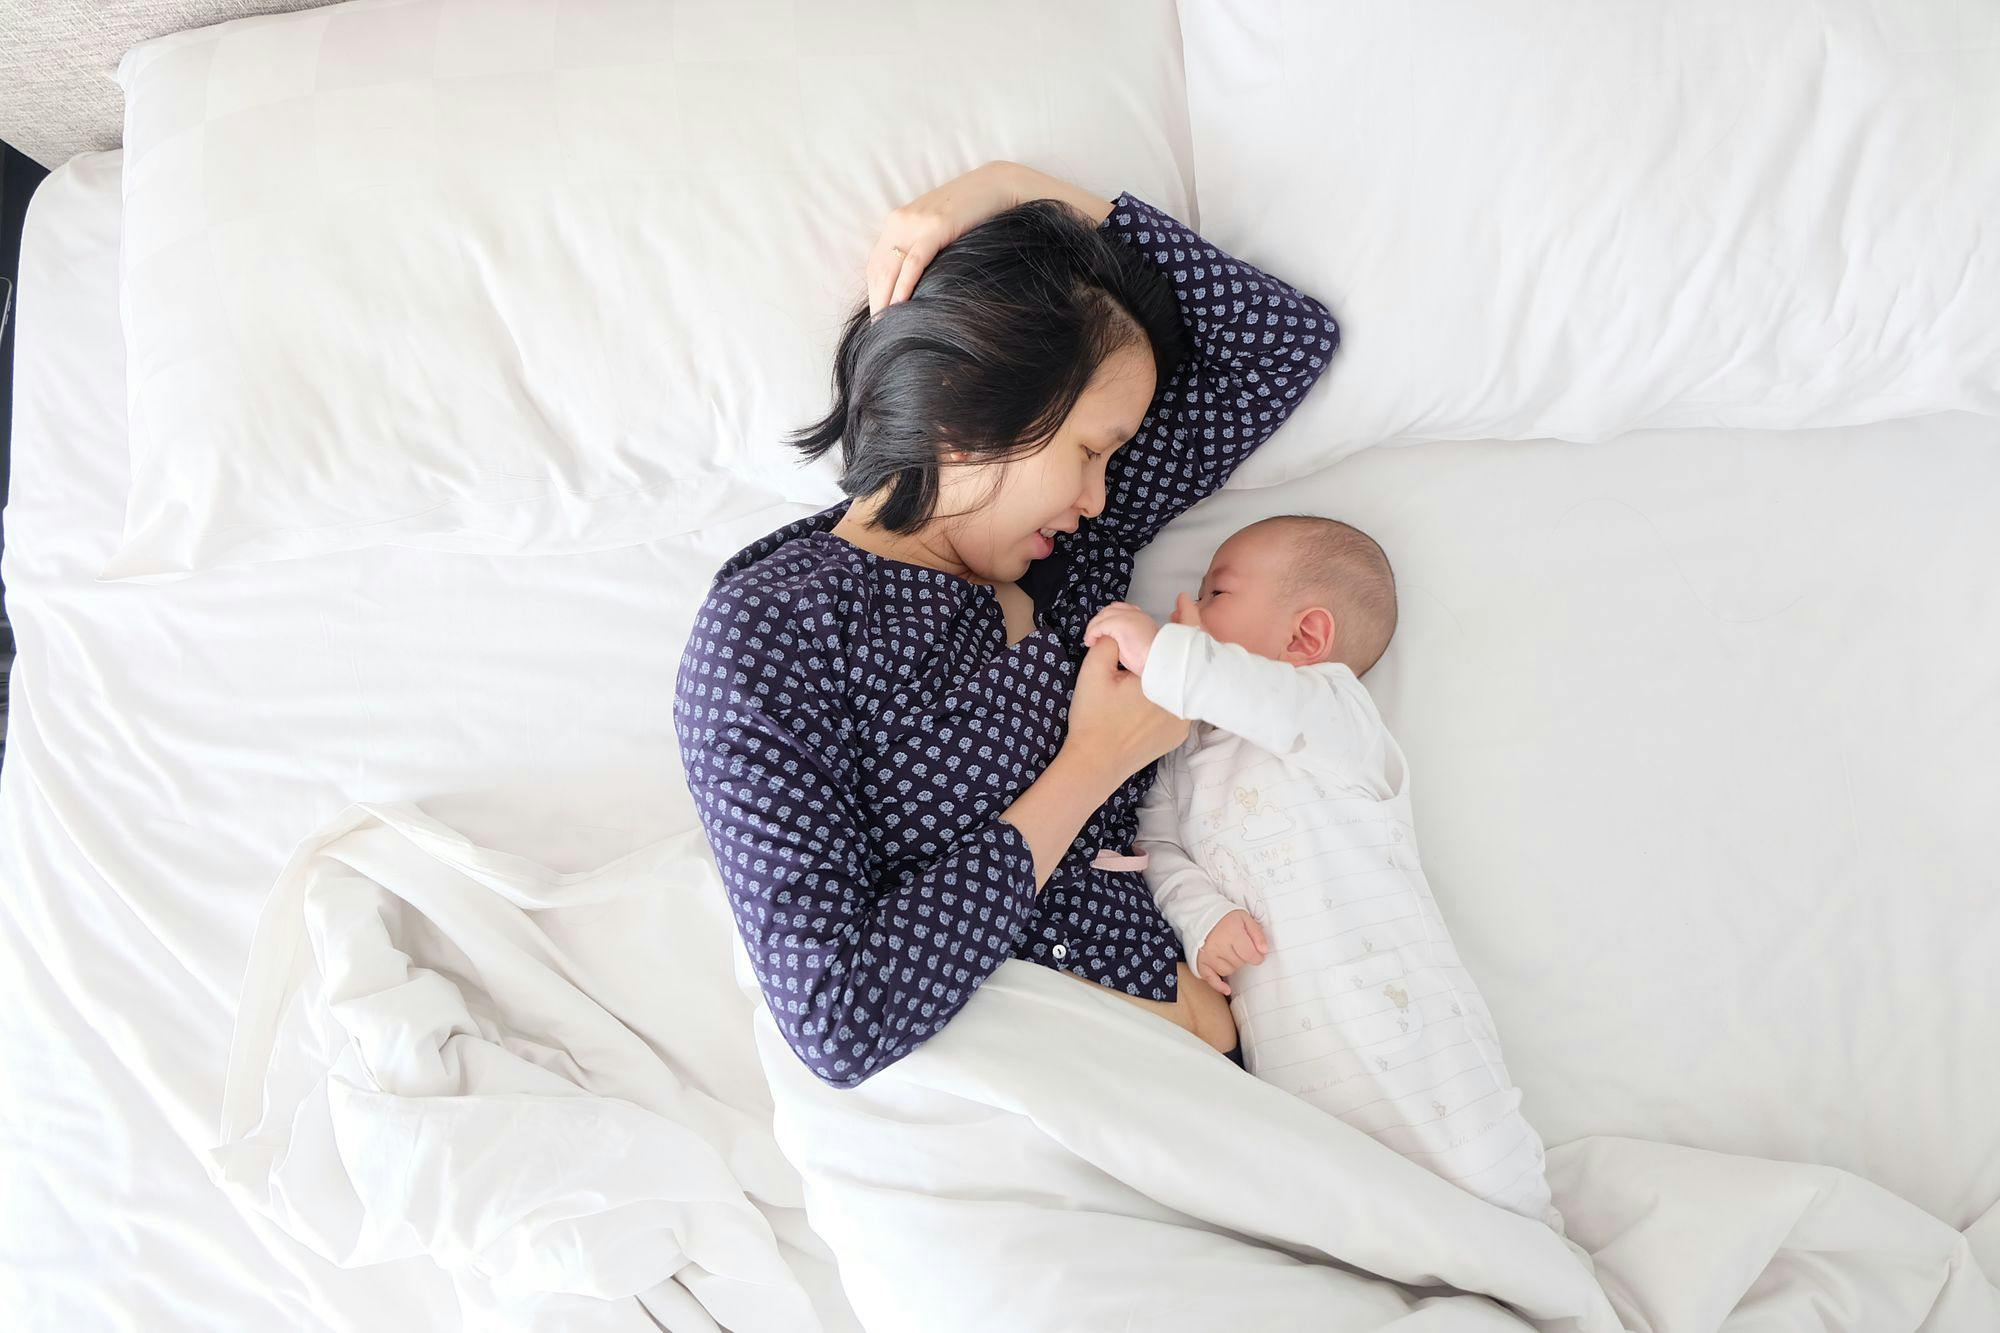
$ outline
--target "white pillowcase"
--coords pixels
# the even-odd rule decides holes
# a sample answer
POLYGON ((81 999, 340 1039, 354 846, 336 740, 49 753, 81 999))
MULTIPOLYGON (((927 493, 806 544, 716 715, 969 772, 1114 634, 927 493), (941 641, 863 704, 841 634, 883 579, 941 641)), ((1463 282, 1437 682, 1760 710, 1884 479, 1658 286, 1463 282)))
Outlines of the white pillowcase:
POLYGON ((864 295, 862 264, 888 209, 989 158, 1019 159, 1109 195, 1126 188, 1186 218, 1190 172, 1178 29, 1170 0, 1090 4, 758 3, 754 0, 369 0, 240 21, 139 45, 119 69, 127 100, 122 294, 128 349, 134 475, 123 546, 104 578, 173 578, 201 568, 389 543, 484 553, 582 551, 664 537, 775 505, 836 501, 836 459, 802 470, 781 437, 828 409, 832 352, 843 316, 864 295))
POLYGON ((1247 485, 1280 483, 1364 445, 1395 437, 1601 439, 1640 427, 1808 427, 1863 423, 1953 409, 2000 413, 2000 5, 1940 0, 1657 0, 1617 4, 1586 0, 1182 0, 1190 111, 1205 234, 1328 302, 1343 325, 1339 360, 1287 427, 1236 474, 1247 485))

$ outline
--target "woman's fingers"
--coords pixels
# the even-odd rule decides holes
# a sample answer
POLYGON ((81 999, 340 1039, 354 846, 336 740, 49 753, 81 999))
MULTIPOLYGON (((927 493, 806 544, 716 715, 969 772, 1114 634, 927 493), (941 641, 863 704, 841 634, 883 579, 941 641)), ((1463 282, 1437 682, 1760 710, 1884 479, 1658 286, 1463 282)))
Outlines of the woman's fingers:
POLYGON ((935 254, 935 250, 928 250, 920 244, 913 242, 905 249, 889 300, 889 304, 896 304, 908 300, 924 269, 935 254))
POLYGON ((871 315, 910 298, 923 272, 943 247, 983 221, 1019 203, 1021 189, 1041 187, 1023 182, 1034 175, 1013 162, 995 161, 968 171, 890 212, 866 270, 871 315))
POLYGON ((907 301, 925 269, 944 244, 943 224, 935 220, 913 220, 893 214, 879 236, 865 271, 871 315, 878 314, 887 306, 907 301))
POLYGON ((1198 961, 1197 966, 1197 975, 1224 996, 1230 995, 1231 991, 1226 981, 1214 969, 1212 964, 1205 964, 1198 961))
POLYGON ((923 270, 939 248, 937 244, 922 237, 910 223, 892 215, 878 238, 865 270, 871 314, 879 314, 886 306, 906 300, 923 270))
POLYGON ((870 315, 879 314, 886 305, 900 273, 901 257, 892 247, 892 243, 885 232, 877 241, 865 269, 870 315))

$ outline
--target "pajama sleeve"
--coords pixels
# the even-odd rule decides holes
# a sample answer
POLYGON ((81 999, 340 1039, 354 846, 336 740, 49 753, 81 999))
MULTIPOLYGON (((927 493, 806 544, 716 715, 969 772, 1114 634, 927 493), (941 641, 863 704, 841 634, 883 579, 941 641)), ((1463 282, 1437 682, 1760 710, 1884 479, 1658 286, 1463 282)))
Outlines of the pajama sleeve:
POLYGON ((1174 793, 1175 776, 1167 763, 1161 763, 1155 783, 1139 807, 1135 848, 1148 856, 1145 879, 1161 911, 1180 939, 1185 958, 1192 964, 1215 925, 1238 905, 1229 900, 1182 846, 1174 793))
POLYGON ((1143 255, 1171 284, 1192 352, 1157 391, 1137 435, 1114 453, 1107 467, 1107 507, 1093 522, 1116 533, 1126 550, 1137 552, 1173 518, 1222 486, 1237 466, 1282 425, 1326 367, 1339 342, 1339 326, 1324 305, 1287 284, 1223 252, 1167 214, 1125 192, 1116 199, 1100 229, 1143 255))
POLYGON ((1298 666, 1261 656, 1235 644, 1226 644, 1189 625, 1162 624, 1148 652, 1141 685, 1148 698, 1177 716, 1208 722, 1278 756, 1352 780, 1358 777, 1386 800, 1401 783, 1391 771, 1399 762, 1371 698, 1349 668, 1339 663, 1298 666))
POLYGON ((721 875, 733 917, 777 1028, 804 1064, 822 1081, 850 1088, 917 1047, 946 1024, 1024 939, 1037 891, 1032 850, 1021 830, 995 813, 953 832, 937 857, 924 863, 880 864, 864 835, 866 811, 832 757, 841 751, 838 700, 809 699, 781 661, 758 658, 759 626, 775 623, 769 612, 740 617, 710 603, 684 657, 676 692, 675 722, 691 794, 721 875), (776 710, 779 698, 802 706, 776 710), (703 635, 702 625, 727 628, 703 635))

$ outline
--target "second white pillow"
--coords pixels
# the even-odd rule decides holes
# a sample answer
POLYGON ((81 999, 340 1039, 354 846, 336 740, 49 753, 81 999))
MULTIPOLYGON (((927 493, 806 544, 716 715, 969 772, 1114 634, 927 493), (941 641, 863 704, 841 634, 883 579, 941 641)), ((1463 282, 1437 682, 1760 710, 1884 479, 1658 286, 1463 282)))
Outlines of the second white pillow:
POLYGON ((1933 0, 1654 0, 1636 5, 1580 0, 1269 0, 1182 0, 1191 116, 1205 233, 1328 301, 1343 324, 1342 361, 1291 423, 1237 473, 1249 485, 1283 482, 1365 445, 1394 437, 1602 439, 1641 427, 1792 428, 1855 424, 1957 409, 2000 413, 2000 6, 1933 0))

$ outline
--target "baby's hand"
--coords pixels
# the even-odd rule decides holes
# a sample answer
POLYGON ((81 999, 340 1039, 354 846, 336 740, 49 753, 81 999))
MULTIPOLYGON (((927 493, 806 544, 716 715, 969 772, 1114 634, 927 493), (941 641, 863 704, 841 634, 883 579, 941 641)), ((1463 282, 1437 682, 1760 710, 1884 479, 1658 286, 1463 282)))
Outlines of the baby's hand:
POLYGON ((1138 607, 1128 602, 1119 601, 1108 604, 1096 614, 1086 627, 1082 638, 1087 649, 1102 637, 1110 637, 1118 646, 1120 662, 1133 673, 1143 673, 1149 650, 1159 628, 1158 623, 1138 607))
POLYGON ((1233 993, 1226 978, 1240 968, 1261 962, 1269 950, 1261 925, 1246 910, 1236 909, 1231 911, 1214 926, 1198 952, 1196 963, 1197 975, 1226 997, 1233 993))

